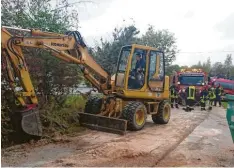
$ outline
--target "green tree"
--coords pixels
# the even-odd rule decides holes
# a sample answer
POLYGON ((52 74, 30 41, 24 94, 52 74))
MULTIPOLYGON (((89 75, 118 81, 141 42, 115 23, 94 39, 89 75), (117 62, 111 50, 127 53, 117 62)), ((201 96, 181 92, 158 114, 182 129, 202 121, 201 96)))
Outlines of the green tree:
POLYGON ((201 69, 206 72, 209 73, 211 68, 211 64, 210 57, 208 57, 207 61, 202 63, 200 60, 197 64, 191 66, 191 68, 194 68, 201 69))
POLYGON ((178 52, 176 43, 176 39, 173 33, 172 33, 167 30, 155 30, 155 28, 151 25, 149 25, 148 29, 144 35, 140 38, 140 43, 144 45, 155 47, 165 52, 165 56, 166 66, 168 66, 172 64, 172 63, 176 58, 176 53, 178 52))
POLYGON ((217 76, 224 77, 225 75, 225 69, 224 65, 220 62, 215 62, 217 63, 214 63, 210 72, 210 75, 213 76, 217 76))
POLYGON ((224 62, 225 73, 228 78, 230 77, 231 70, 233 66, 232 59, 232 54, 227 54, 226 58, 224 62))
POLYGON ((184 65, 179 68, 184 69, 189 68, 189 66, 185 65, 184 65))
POLYGON ((166 75, 170 75, 169 76, 173 75, 173 72, 176 71, 176 72, 180 71, 181 67, 179 65, 175 64, 176 65, 171 65, 166 68, 166 75))
MULTIPOLYGON (((76 86, 79 82, 83 80, 77 65, 71 65, 51 56, 48 52, 38 49, 28 48, 23 50, 33 83, 36 91, 42 94, 37 94, 42 110, 43 116, 51 115, 48 117, 43 117, 42 122, 47 121, 51 123, 60 115, 59 121, 64 122, 64 116, 69 113, 57 113, 58 109, 54 110, 59 103, 52 101, 47 101, 59 98, 59 96, 54 96, 58 91, 63 94, 69 93, 69 88, 76 86), (51 113, 55 110, 55 114, 51 113), (53 99, 46 99, 49 97, 53 99)), ((44 31, 48 31, 60 33, 76 28, 78 24, 77 15, 77 11, 72 10, 67 0, 61 1, 61 4, 56 4, 56 9, 52 9, 51 4, 52 0, 10 0, 2 0, 1 12, 2 16, 1 24, 5 26, 24 28, 38 28, 44 31)), ((3 93, 8 93, 9 85, 5 85, 3 77, 2 79, 1 86, 1 90, 4 95, 2 101, 3 106, 1 106, 2 114, 2 128, 5 132, 2 132, 2 140, 8 141, 8 132, 10 129, 10 120, 8 115, 11 111, 9 107, 12 107, 12 100, 14 103, 14 98, 3 93)), ((10 32, 14 34, 19 34, 15 30, 10 32)))
POLYGON ((111 74, 115 73, 115 68, 117 65, 118 58, 121 47, 125 45, 129 45, 136 42, 137 41, 137 37, 135 37, 139 34, 139 30, 133 25, 130 25, 130 26, 119 28, 115 28, 112 34, 114 40, 110 42, 111 41, 103 41, 105 40, 101 39, 101 45, 96 47, 95 49, 96 51, 94 55, 96 60, 105 70, 111 74))
MULTIPOLYGON (((33 0, 29 1, 25 0, 14 0, 10 3, 6 0, 2 0, 2 25, 25 28, 38 28, 44 31, 49 31, 58 33, 62 33, 75 27, 77 27, 78 23, 77 17, 77 11, 72 10, 69 6, 68 0, 61 1, 60 4, 56 4, 56 9, 52 9, 51 4, 51 0, 33 0)), ((23 51, 26 56, 26 61, 28 65, 35 89, 43 93, 43 95, 49 95, 53 94, 58 93, 58 89, 62 93, 67 93, 69 90, 66 88, 75 86, 81 82, 83 78, 80 74, 78 66, 70 65, 52 56, 47 52, 39 49, 33 49, 31 48, 23 51)))
POLYGON ((203 67, 204 71, 207 71, 205 72, 209 73, 211 69, 211 61, 209 56, 206 62, 207 63, 203 63, 203 67))

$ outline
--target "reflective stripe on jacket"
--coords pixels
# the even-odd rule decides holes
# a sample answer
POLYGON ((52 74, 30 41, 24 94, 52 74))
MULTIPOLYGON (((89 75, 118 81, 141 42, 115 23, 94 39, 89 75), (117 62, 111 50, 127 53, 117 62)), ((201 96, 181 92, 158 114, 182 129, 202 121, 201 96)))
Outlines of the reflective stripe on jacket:
POLYGON ((209 94, 208 95, 209 99, 215 99, 216 97, 215 93, 215 89, 214 88, 210 88, 209 90, 209 94))
POLYGON ((195 100, 195 87, 194 86, 190 86, 186 89, 187 91, 187 99, 194 100, 195 100))

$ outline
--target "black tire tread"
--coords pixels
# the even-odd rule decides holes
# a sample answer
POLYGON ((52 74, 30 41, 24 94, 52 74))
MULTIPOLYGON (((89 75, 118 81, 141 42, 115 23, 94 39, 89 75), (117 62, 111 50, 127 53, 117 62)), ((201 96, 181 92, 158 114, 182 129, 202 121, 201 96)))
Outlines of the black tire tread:
MULTIPOLYGON (((124 108, 122 114, 124 119, 128 120, 128 129, 134 131, 142 129, 144 126, 143 124, 143 127, 139 129, 134 123, 133 121, 135 113, 135 111, 140 105, 144 105, 143 103, 134 101, 130 101, 124 108)), ((145 115, 147 115, 146 113, 145 115)))
POLYGON ((158 113, 157 114, 153 114, 152 117, 153 122, 157 124, 167 124, 169 120, 166 122, 165 122, 163 118, 164 106, 169 103, 165 101, 162 101, 159 105, 158 113))
POLYGON ((85 107, 84 112, 86 113, 93 114, 97 114, 100 110, 102 103, 101 105, 102 101, 101 100, 103 99, 97 96, 93 96, 93 95, 89 97, 85 105, 85 107))
POLYGON ((95 97, 93 100, 92 107, 92 111, 91 109, 92 114, 96 114, 100 113, 101 108, 102 104, 102 98, 98 97, 95 97))

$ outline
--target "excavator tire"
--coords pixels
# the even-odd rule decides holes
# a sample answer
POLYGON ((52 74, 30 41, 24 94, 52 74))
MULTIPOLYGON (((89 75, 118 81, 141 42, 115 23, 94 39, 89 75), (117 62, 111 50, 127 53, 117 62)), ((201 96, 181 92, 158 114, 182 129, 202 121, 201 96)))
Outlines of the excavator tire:
POLYGON ((90 95, 85 105, 85 107, 84 112, 87 113, 91 113, 92 109, 92 105, 93 101, 95 98, 95 97, 91 95, 91 97, 90 95))
POLYGON ((96 97, 93 99, 92 108, 92 114, 96 114, 100 113, 100 112, 102 105, 102 98, 96 97))
POLYGON ((169 103, 165 101, 164 101, 160 103, 159 106, 158 112, 157 114, 153 114, 152 117, 153 122, 157 124, 167 124, 169 122, 171 113, 171 108, 169 103))
POLYGON ((128 121, 128 129, 134 131, 141 130, 144 126, 146 121, 147 115, 147 111, 145 105, 143 103, 134 101, 131 101, 124 107, 122 115, 124 116, 122 117, 128 121))
POLYGON ((85 107, 84 111, 85 113, 94 114, 98 114, 100 111, 102 103, 102 99, 96 96, 90 96, 87 101, 85 107))

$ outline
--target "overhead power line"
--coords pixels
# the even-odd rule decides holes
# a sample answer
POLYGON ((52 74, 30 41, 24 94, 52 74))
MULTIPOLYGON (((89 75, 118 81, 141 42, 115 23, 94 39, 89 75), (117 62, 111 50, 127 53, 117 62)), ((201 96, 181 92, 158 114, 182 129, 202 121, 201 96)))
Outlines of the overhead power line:
POLYGON ((200 52, 196 51, 198 52, 178 52, 181 53, 187 53, 185 54, 189 53, 188 54, 191 53, 195 54, 198 53, 198 54, 201 53, 201 54, 204 53, 234 53, 234 50, 229 50, 231 51, 211 51, 203 52, 205 51, 200 52))

